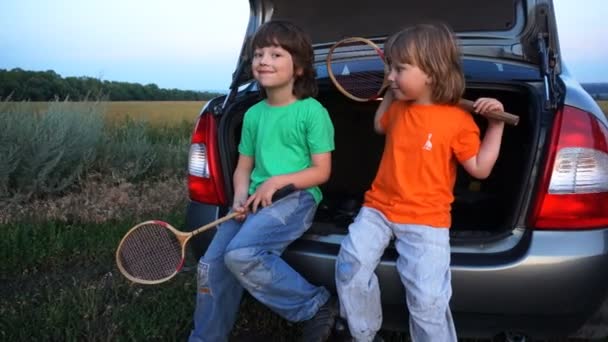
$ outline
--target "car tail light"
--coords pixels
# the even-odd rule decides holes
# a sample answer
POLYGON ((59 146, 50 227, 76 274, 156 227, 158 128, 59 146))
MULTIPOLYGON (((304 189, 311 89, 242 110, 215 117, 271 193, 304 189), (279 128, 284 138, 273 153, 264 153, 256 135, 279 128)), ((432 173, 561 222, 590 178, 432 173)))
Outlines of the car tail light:
POLYGON ((225 205, 226 201, 223 185, 223 179, 219 163, 219 155, 217 145, 217 127, 216 118, 209 113, 203 113, 198 120, 192 138, 189 155, 188 173, 188 188, 191 199, 202 203, 220 205, 225 205))
POLYGON ((540 229, 589 229, 603 227, 608 227, 608 129, 592 115, 576 108, 566 106, 557 113, 551 138, 547 163, 540 185, 540 190, 531 219, 531 226, 540 229))

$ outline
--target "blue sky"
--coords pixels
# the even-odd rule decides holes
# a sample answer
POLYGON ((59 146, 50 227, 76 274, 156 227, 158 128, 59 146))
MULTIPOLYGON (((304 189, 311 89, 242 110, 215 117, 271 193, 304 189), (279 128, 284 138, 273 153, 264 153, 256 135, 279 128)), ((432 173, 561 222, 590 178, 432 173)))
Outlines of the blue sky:
MULTIPOLYGON (((28 70, 54 70, 62 76, 89 76, 109 80, 156 84, 160 87, 199 90, 226 90, 240 49, 249 12, 248 2, 231 0, 214 1, 206 0, 62 0, 58 1, 40 0, 3 0, 0 4, 0 68, 9 69, 17 67, 28 70)), ((576 78, 583 82, 608 82, 608 0, 554 0, 563 58, 576 78)))

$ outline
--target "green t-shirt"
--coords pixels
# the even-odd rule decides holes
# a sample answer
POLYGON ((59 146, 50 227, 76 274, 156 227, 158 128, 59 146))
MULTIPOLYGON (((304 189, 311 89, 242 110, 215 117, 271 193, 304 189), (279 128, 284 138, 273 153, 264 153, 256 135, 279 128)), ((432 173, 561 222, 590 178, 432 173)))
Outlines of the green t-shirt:
MULTIPOLYGON (((334 150, 334 129, 327 110, 316 100, 310 97, 305 99, 296 101, 286 106, 271 106, 264 100, 251 107, 245 114, 241 139, 239 146, 239 153, 254 158, 254 168, 250 177, 249 193, 253 194, 262 183, 272 176, 301 171, 312 165, 311 155, 328 152, 334 150)), ((307 189, 313 196, 317 204, 321 201, 322 195, 318 186, 307 189)))

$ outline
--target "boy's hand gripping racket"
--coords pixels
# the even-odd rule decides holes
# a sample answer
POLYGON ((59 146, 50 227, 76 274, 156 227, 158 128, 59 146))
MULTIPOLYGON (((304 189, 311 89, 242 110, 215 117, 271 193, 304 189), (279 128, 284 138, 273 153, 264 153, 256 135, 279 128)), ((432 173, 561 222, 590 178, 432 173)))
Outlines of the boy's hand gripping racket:
MULTIPOLYGON (((233 212, 225 216, 188 233, 179 231, 166 222, 154 220, 140 223, 129 230, 120 242, 116 252, 116 262, 119 270, 125 277, 133 282, 143 284, 156 284, 164 282, 172 278, 182 269, 185 259, 185 248, 188 241, 194 236, 235 217, 242 213, 233 212)), ((291 184, 276 191, 273 196, 272 201, 276 201, 295 191, 295 187, 291 184)))
MULTIPOLYGON (((360 37, 349 37, 335 43, 329 50, 326 60, 326 65, 329 77, 340 92, 347 97, 355 101, 364 102, 375 100, 381 97, 383 93, 389 85, 388 76, 388 68, 386 64, 383 51, 374 43, 368 39, 360 37), (367 68, 364 70, 359 70, 356 65, 351 65, 351 69, 344 60, 353 55, 370 57, 372 61, 376 60, 384 65, 384 72, 367 68)), ((517 125, 519 121, 519 116, 500 111, 495 111, 479 115, 502 121, 511 125, 517 125)), ((459 104, 464 109, 472 113, 478 114, 474 110, 472 101, 461 99, 459 104)))

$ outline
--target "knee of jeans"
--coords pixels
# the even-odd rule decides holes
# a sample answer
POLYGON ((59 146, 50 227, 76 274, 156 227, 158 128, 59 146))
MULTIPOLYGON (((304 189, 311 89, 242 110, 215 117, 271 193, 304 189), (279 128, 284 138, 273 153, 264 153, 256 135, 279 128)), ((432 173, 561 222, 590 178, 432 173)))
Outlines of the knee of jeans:
POLYGON ((437 292, 422 292, 416 295, 410 295, 409 310, 415 313, 435 312, 443 314, 449 306, 449 298, 441 293, 437 292))
POLYGON ((250 248, 238 248, 233 250, 227 251, 224 255, 224 262, 226 266, 234 273, 243 273, 251 264, 256 262, 257 258, 256 256, 257 250, 250 248))
POLYGON ((241 283, 245 287, 249 289, 258 289, 271 283, 272 283, 273 275, 268 266, 265 264, 264 255, 254 248, 241 248, 239 249, 231 250, 225 254, 224 260, 227 267, 232 273, 241 283))
POLYGON ((358 259, 348 252, 342 249, 341 249, 338 256, 336 263, 336 279, 340 282, 345 284, 350 283, 356 274, 360 269, 361 265, 358 259))

